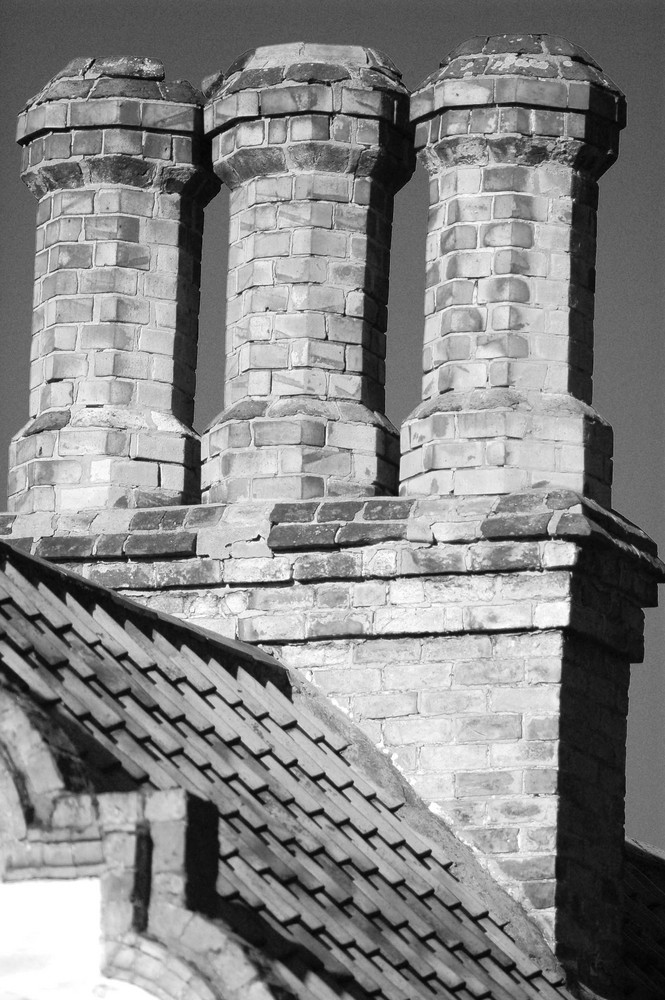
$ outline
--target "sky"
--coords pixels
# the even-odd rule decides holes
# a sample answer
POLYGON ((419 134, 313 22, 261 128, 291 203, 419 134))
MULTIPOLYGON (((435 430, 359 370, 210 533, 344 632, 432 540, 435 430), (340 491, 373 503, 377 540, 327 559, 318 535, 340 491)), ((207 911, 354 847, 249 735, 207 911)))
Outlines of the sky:
MULTIPOLYGON (((10 438, 27 419, 28 369, 36 201, 19 180, 19 149, 14 145, 15 117, 29 97, 75 56, 138 55, 162 59, 168 79, 186 79, 197 86, 204 77, 227 68, 240 53, 254 46, 296 41, 369 45, 387 52, 401 70, 407 87, 414 90, 452 48, 473 35, 509 32, 548 32, 562 35, 585 48, 628 96, 628 126, 622 134, 619 160, 601 180, 597 270, 594 406, 615 428, 614 508, 653 536, 665 555, 664 487, 665 372, 664 322, 665 200, 662 181, 665 161, 665 78, 662 67, 662 46, 665 39, 665 5, 659 0, 431 0, 140 0, 3 0, 0 9, 0 227, 0 510, 5 504, 6 453, 10 438)), ((388 328, 387 413, 397 426, 419 401, 427 198, 426 175, 421 167, 396 199, 388 328)), ((647 612, 646 660, 632 671, 627 774, 627 835, 665 849, 665 610, 647 612)), ((226 275, 224 193, 206 209, 196 424, 199 431, 222 409, 224 304, 226 275)))
POLYGON ((2 985, 2 1000, 148 1000, 155 996, 133 985, 102 976, 99 971, 102 959, 100 917, 101 909, 101 886, 98 878, 21 881, 14 883, 0 883, 0 981, 2 985))

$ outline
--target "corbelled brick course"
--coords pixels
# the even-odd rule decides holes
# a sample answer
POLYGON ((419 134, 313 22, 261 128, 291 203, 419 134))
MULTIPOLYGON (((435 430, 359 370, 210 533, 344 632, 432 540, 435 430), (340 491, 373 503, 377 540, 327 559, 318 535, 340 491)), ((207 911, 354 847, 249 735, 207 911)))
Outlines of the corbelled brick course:
POLYGON ((430 203, 425 310, 423 401, 402 426, 401 489, 408 494, 463 494, 508 493, 533 486, 565 487, 578 490, 606 505, 610 503, 612 432, 590 406, 593 345, 593 305, 597 179, 617 157, 619 129, 626 123, 624 97, 584 51, 560 39, 534 35, 474 39, 455 50, 414 94, 411 106, 419 154, 430 175, 430 203))
POLYGON ((407 93, 392 62, 371 48, 296 44, 256 49, 231 67, 225 78, 211 82, 205 129, 212 136, 214 168, 231 190, 231 209, 226 349, 225 409, 204 435, 203 496, 209 501, 393 493, 397 490, 397 445, 395 431, 384 416, 386 309, 393 195, 414 169, 407 93))
POLYGON ((203 206, 218 188, 202 134, 202 96, 187 83, 166 83, 162 64, 150 59, 75 59, 32 100, 19 118, 18 139, 23 147, 23 179, 39 200, 29 422, 11 442, 9 504, 12 510, 77 510, 111 505, 142 506, 195 501, 199 494, 199 440, 192 428, 198 319, 198 295, 203 206))

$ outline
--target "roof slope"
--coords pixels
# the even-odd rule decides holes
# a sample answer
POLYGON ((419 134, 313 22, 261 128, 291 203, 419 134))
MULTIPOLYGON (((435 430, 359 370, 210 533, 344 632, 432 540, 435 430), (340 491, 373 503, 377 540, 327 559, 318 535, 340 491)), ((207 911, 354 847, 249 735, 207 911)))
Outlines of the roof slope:
POLYGON ((549 1000, 570 996, 557 977, 532 962, 508 933, 505 920, 491 915, 478 897, 454 876, 450 859, 435 840, 423 836, 409 820, 408 791, 397 796, 371 774, 388 766, 382 754, 372 750, 361 767, 347 720, 335 721, 336 712, 300 698, 295 706, 289 673, 259 651, 225 640, 153 612, 0 542, 0 666, 30 692, 77 720, 131 775, 158 788, 177 786, 215 804, 221 818, 218 890, 225 920, 239 914, 266 928, 266 934, 300 953, 339 996, 377 997, 395 1000, 454 996, 458 1000, 549 1000))
POLYGON ((661 1000, 665 995, 665 853, 652 847, 629 841, 626 845, 625 880, 625 909, 624 930, 627 997, 637 1000, 661 1000))

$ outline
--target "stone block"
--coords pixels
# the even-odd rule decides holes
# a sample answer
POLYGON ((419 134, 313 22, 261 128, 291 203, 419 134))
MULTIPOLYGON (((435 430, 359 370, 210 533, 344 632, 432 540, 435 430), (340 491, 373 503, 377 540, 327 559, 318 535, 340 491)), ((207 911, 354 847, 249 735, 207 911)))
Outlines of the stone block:
POLYGON ((271 530, 268 539, 268 544, 274 551, 314 548, 332 548, 335 544, 335 537, 339 528, 339 524, 333 523, 296 523, 275 525, 271 530))
POLYGON ((330 553, 309 554, 298 557, 293 564, 293 579, 302 581, 335 578, 344 578, 359 579, 362 575, 362 558, 360 553, 334 552, 330 553))
POLYGON ((124 554, 133 558, 162 556, 167 555, 171 557, 184 557, 196 555, 196 543, 197 537, 194 532, 172 532, 156 534, 133 534, 128 537, 124 547, 124 554))

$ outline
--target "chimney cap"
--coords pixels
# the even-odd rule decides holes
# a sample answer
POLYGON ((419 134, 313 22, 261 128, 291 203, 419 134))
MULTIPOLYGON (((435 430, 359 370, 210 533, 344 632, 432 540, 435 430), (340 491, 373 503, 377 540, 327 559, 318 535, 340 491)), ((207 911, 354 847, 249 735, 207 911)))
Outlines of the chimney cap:
POLYGON ((475 36, 455 47, 439 64, 439 69, 426 78, 416 92, 420 91, 440 80, 485 76, 513 75, 530 77, 536 79, 554 79, 589 82, 610 90, 617 94, 623 94, 585 49, 560 36, 545 34, 502 34, 491 36, 475 36))
POLYGON ((201 92, 186 81, 166 81, 164 66, 161 61, 150 57, 128 56, 106 56, 102 57, 78 57, 72 60, 60 71, 53 76, 38 93, 27 101, 24 110, 58 101, 95 99, 114 96, 154 101, 201 105, 204 101, 201 92))
POLYGON ((584 49, 559 36, 544 34, 505 34, 493 36, 476 36, 458 46, 442 61, 438 70, 428 76, 411 96, 411 121, 416 123, 453 107, 505 105, 518 105, 552 110, 591 113, 615 123, 621 128, 625 125, 625 99, 623 93, 584 49))
POLYGON ((333 45, 299 42, 261 47, 248 50, 235 60, 225 73, 220 73, 204 79, 203 88, 208 100, 224 97, 241 90, 260 90, 266 88, 314 83, 331 87, 339 82, 356 90, 381 90, 406 94, 406 89, 401 81, 401 74, 390 58, 377 49, 359 46, 333 45))

